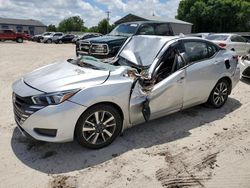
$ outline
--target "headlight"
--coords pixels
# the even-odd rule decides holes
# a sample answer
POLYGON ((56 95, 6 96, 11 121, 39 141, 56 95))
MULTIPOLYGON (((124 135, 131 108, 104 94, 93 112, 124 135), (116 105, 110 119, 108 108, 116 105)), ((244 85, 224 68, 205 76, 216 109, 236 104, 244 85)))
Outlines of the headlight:
POLYGON ((59 92, 50 93, 46 94, 39 95, 31 97, 34 104, 45 106, 50 105, 54 105, 59 104, 63 102, 71 97, 79 91, 79 89, 75 89, 77 90, 71 90, 59 92))

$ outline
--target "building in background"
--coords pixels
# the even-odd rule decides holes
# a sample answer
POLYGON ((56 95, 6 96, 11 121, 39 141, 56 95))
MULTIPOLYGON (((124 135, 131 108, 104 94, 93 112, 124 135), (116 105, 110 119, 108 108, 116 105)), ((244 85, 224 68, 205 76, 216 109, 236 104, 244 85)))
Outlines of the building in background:
POLYGON ((175 35, 179 35, 181 33, 186 34, 190 34, 192 29, 192 23, 185 22, 177 19, 172 18, 168 18, 155 16, 145 17, 147 16, 138 16, 133 14, 129 14, 124 17, 116 21, 115 24, 116 25, 127 22, 142 21, 161 21, 170 23, 172 27, 173 31, 175 35))
POLYGON ((17 32, 21 32, 26 33, 32 35, 40 34, 46 31, 47 26, 45 25, 41 22, 37 20, 29 19, 20 19, 4 18, 0 17, 0 29, 11 29, 17 32))

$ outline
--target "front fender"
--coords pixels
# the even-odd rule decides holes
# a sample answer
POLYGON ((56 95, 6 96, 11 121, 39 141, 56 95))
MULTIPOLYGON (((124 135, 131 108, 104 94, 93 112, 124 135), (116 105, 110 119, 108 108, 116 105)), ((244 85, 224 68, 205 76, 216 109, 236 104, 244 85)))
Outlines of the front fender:
POLYGON ((122 78, 118 80, 109 80, 107 81, 103 84, 83 89, 83 90, 79 92, 70 99, 70 101, 84 106, 88 108, 96 104, 104 102, 109 102, 114 103, 120 107, 123 113, 124 118, 124 122, 123 129, 130 127, 129 118, 129 105, 130 93, 133 81, 133 80, 126 78, 122 78))

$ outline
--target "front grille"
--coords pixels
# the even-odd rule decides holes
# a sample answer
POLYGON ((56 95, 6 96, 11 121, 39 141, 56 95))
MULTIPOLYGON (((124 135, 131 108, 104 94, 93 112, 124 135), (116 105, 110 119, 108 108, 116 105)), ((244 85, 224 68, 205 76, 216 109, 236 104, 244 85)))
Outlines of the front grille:
POLYGON ((79 45, 79 51, 82 53, 90 55, 108 55, 109 53, 109 49, 107 44, 96 44, 92 43, 92 44, 88 42, 80 42, 79 45), (104 52, 103 50, 104 48, 104 52))
POLYGON ((89 54, 90 48, 91 47, 90 43, 84 42, 80 42, 79 46, 79 50, 82 52, 87 53, 85 54, 89 54))
POLYGON ((30 115, 39 110, 44 107, 40 106, 35 106, 33 103, 31 98, 29 97, 23 97, 16 95, 18 94, 13 93, 12 97, 13 107, 13 108, 15 119, 19 125, 22 125, 24 122, 30 115))

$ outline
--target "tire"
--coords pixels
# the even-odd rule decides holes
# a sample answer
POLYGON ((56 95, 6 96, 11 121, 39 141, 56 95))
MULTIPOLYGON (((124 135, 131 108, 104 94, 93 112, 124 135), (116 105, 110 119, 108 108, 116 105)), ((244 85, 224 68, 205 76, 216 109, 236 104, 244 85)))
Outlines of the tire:
POLYGON ((62 40, 58 40, 60 41, 57 43, 62 44, 63 43, 62 40))
POLYGON ((51 44, 52 42, 51 38, 50 40, 49 38, 47 41, 48 44, 51 44))
POLYGON ((223 79, 216 84, 209 97, 208 102, 209 105, 214 108, 221 108, 226 102, 228 98, 228 96, 230 92, 230 86, 227 80, 223 79))
POLYGON ((116 108, 110 105, 100 104, 102 105, 97 105, 92 107, 82 114, 78 121, 76 125, 75 132, 75 137, 79 144, 80 144, 85 147, 93 149, 97 149, 102 148, 112 143, 116 137, 120 134, 122 127, 122 119, 121 115, 116 108))
POLYGON ((18 43, 23 43, 23 39, 21 38, 17 38, 16 41, 18 43))

